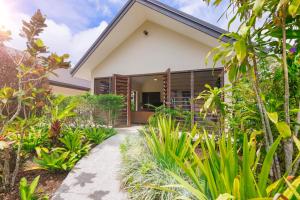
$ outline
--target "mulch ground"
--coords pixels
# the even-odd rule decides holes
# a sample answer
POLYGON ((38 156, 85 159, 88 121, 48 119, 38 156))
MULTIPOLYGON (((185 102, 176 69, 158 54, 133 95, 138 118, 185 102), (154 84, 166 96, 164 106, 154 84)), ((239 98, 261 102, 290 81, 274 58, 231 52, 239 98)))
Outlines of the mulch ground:
POLYGON ((22 177, 26 177, 29 183, 36 177, 40 175, 39 185, 37 189, 37 192, 42 194, 46 194, 50 197, 51 197, 61 184, 67 175, 67 173, 55 173, 44 170, 33 170, 31 171, 27 171, 21 172, 19 173, 17 178, 16 185, 10 192, 4 193, 0 193, 0 200, 19 200, 19 182, 22 177))

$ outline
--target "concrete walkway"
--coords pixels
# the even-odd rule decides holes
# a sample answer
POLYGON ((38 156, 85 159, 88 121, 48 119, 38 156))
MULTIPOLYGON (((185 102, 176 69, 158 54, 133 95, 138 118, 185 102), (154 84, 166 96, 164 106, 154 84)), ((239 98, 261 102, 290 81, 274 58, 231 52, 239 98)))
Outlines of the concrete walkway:
POLYGON ((108 139, 101 144, 97 146, 91 151, 89 155, 81 159, 74 168, 68 175, 51 200, 127 200, 127 196, 125 192, 120 190, 120 180, 118 176, 118 172, 120 168, 121 158, 119 147, 126 137, 130 135, 137 135, 138 133, 137 129, 141 127, 132 127, 126 128, 117 129, 118 134, 108 139))

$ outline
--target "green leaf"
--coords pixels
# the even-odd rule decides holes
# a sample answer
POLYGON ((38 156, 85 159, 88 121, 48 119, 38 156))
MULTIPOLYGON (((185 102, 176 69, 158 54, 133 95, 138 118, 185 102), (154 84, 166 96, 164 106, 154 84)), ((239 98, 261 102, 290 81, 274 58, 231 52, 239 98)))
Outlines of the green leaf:
POLYGON ((234 43, 234 47, 238 61, 239 61, 239 64, 241 64, 244 60, 247 54, 247 50, 246 41, 243 39, 241 39, 239 40, 234 43))
MULTIPOLYGON (((286 31, 286 35, 287 39, 299 39, 300 37, 300 32, 297 30, 293 29, 289 29, 287 30, 286 31)), ((282 38, 282 30, 278 28, 274 28, 266 35, 270 35, 272 37, 278 38, 282 38)))
POLYGON ((282 181, 282 179, 280 179, 276 181, 269 185, 266 189, 267 195, 269 196, 271 192, 278 188, 278 187, 282 181))
POLYGON ((292 199, 293 195, 294 197, 295 195, 296 199, 300 199, 300 195, 297 191, 297 187, 298 189, 300 185, 300 176, 299 176, 292 182, 294 183, 290 183, 285 177, 284 179, 286 182, 288 186, 288 189, 285 190, 283 194, 288 199, 292 199))
POLYGON ((300 151, 300 140, 294 135, 293 134, 293 138, 295 145, 296 143, 296 148, 297 146, 299 153, 300 151))
POLYGON ((243 38, 247 38, 246 37, 250 29, 250 26, 248 26, 244 24, 243 24, 240 29, 239 32, 239 33, 243 38))
POLYGON ((36 44, 38 48, 40 48, 44 47, 44 44, 42 40, 41 39, 37 39, 35 42, 35 44, 36 44))
POLYGON ((235 199, 234 196, 231 195, 227 193, 223 194, 220 194, 216 200, 224 200, 235 199))
POLYGON ((231 83, 235 81, 236 80, 237 72, 238 71, 236 66, 231 66, 229 70, 228 75, 229 80, 231 83))
POLYGON ((264 4, 265 2, 265 0, 255 0, 254 7, 253 5, 253 10, 256 16, 260 15, 264 4))
POLYGON ((19 185, 20 196, 21 200, 27 200, 27 182, 26 178, 22 177, 24 178, 21 178, 19 185))
POLYGON ((39 181, 40 176, 37 176, 32 182, 30 185, 29 190, 29 195, 31 195, 31 197, 34 193, 39 181))
POLYGON ((233 187, 233 195, 238 199, 240 199, 240 182, 238 178, 236 178, 238 177, 234 178, 233 187))
POLYGON ((293 16, 291 17, 296 17, 298 9, 299 9, 300 4, 300 0, 293 0, 288 9, 289 14, 293 16))
POLYGON ((262 194, 266 194, 267 191, 266 190, 269 174, 273 161, 273 157, 279 144, 281 140, 281 139, 280 135, 272 145, 269 150, 264 160, 262 167, 261 172, 259 175, 259 179, 258 186, 262 193, 262 194))
POLYGON ((205 200, 207 199, 205 194, 204 194, 198 190, 196 189, 186 181, 179 176, 174 173, 170 171, 169 172, 178 183, 180 183, 181 186, 187 190, 192 194, 198 199, 201 200, 205 200))
POLYGON ((275 124, 279 123, 278 122, 278 113, 276 112, 271 113, 267 112, 267 114, 270 120, 275 124))
POLYGON ((291 130, 289 126, 286 122, 278 122, 276 125, 277 129, 282 137, 285 138, 287 138, 291 136, 291 130))

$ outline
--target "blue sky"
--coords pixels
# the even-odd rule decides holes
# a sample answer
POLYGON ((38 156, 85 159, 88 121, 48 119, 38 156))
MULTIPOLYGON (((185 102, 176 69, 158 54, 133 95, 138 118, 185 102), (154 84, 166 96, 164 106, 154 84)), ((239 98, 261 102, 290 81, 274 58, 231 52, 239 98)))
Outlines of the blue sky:
MULTIPOLYGON (((0 0, 0 25, 4 25, 8 29, 12 30, 13 34, 13 39, 10 44, 13 47, 21 49, 25 47, 24 42, 18 35, 20 28, 22 19, 28 19, 37 9, 41 9, 42 13, 46 15, 48 27, 42 36, 45 42, 50 48, 51 51, 55 51, 59 53, 70 53, 73 64, 77 62, 89 46, 94 42, 97 37, 105 28, 124 4, 127 0, 0 0)), ((203 0, 161 0, 162 2, 182 11, 225 29, 227 22, 226 17, 219 21, 218 20, 225 8, 224 4, 217 8, 207 5, 203 0)))

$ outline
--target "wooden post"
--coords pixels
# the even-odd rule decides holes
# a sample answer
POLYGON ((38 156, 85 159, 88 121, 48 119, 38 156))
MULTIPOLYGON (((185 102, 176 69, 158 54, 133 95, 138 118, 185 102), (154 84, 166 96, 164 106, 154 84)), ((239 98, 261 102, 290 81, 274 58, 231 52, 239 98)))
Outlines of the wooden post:
POLYGON ((117 77, 114 73, 113 78, 113 86, 114 94, 117 94, 117 77))
POLYGON ((167 107, 169 107, 170 109, 171 105, 171 72, 169 67, 167 71, 166 70, 167 74, 167 107))
POLYGON ((127 126, 131 126, 131 79, 128 75, 127 84, 127 126))
POLYGON ((194 71, 191 71, 191 80, 190 84, 192 85, 190 85, 191 91, 191 97, 190 101, 191 111, 191 128, 193 128, 195 123, 195 112, 194 97, 194 71))

